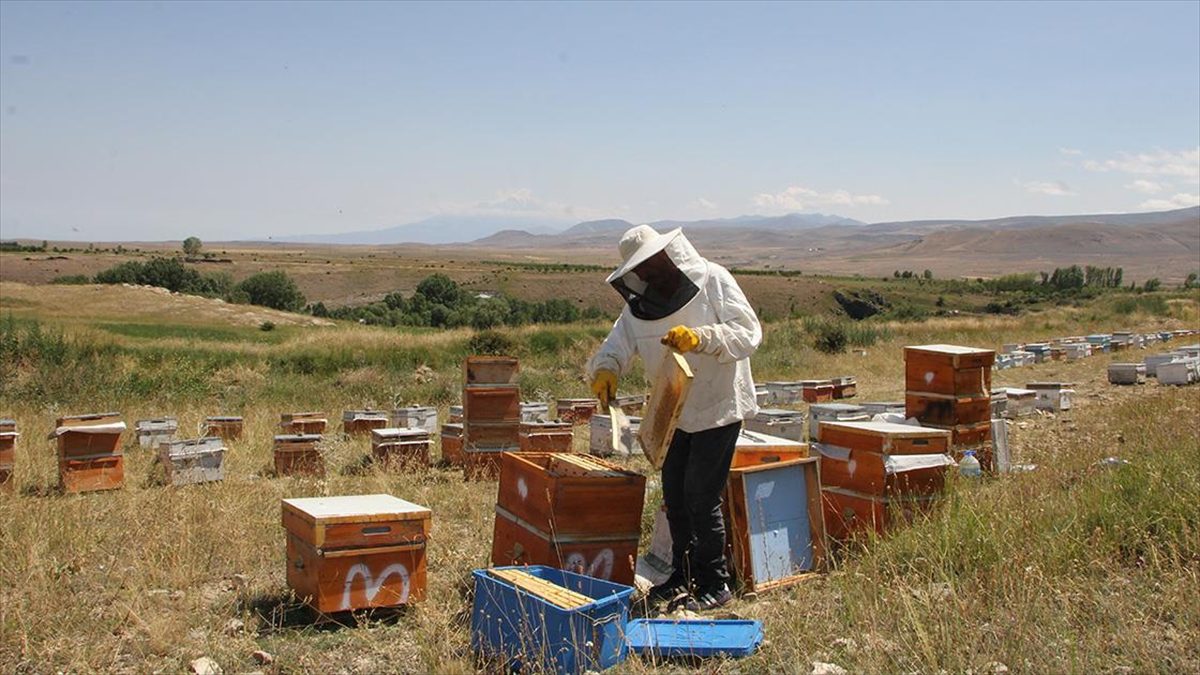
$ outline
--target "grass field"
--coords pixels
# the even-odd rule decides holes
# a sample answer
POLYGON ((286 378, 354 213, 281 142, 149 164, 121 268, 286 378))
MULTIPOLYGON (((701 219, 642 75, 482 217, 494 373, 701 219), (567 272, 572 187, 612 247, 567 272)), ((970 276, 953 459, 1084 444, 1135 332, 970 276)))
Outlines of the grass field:
MULTIPOLYGON (((464 483, 458 471, 440 468, 405 475, 360 469, 367 442, 334 440, 328 450, 329 477, 323 480, 267 477, 271 440, 281 411, 314 409, 338 420, 342 409, 430 402, 444 412, 459 397, 461 360, 470 350, 471 331, 401 331, 354 325, 310 325, 306 316, 261 332, 256 308, 231 308, 228 317, 208 302, 179 309, 174 296, 146 296, 127 289, 56 288, 54 296, 7 284, 0 286, 0 417, 15 417, 21 431, 15 492, 0 496, 0 672, 180 672, 195 657, 210 656, 228 672, 471 672, 475 667, 468 648, 468 572, 488 564, 496 483, 464 483), (397 617, 347 625, 314 625, 286 591, 280 498, 387 492, 433 509, 428 601, 397 617), (126 487, 117 493, 58 496, 53 446, 45 438, 57 414, 119 409, 127 421, 176 414, 184 437, 208 414, 243 414, 247 418, 246 439, 230 444, 224 483, 176 489, 153 485, 150 453, 127 444, 126 487), (258 648, 274 654, 274 664, 261 666, 250 656, 258 648)), ((1032 417, 1009 430, 1016 462, 1038 464, 1037 471, 971 484, 955 482, 942 509, 897 535, 844 548, 828 576, 731 605, 731 615, 763 619, 768 639, 749 661, 706 663, 708 672, 806 672, 811 660, 833 661, 854 672, 994 672, 1001 663, 1013 672, 1197 672, 1200 657, 1200 387, 1111 387, 1104 378, 1109 356, 996 372, 996 386, 1051 379, 1077 382, 1077 409, 1070 415, 1032 417), (1099 468, 1094 462, 1113 454, 1131 462, 1120 468, 1099 468)), ((801 321, 772 322, 753 365, 758 380, 857 375, 861 400, 897 399, 903 392, 901 346, 936 341, 995 348, 1004 342, 1110 330, 1200 326, 1200 298, 1194 296, 1124 307, 1116 297, 1017 317, 946 317, 918 323, 879 323, 877 341, 860 352, 821 354, 801 321)), ((608 328, 600 323, 504 331, 522 362, 521 384, 527 400, 587 395, 582 366, 608 328)), ((651 672, 663 667, 634 659, 616 672, 651 672)), ((636 374, 621 384, 629 393, 645 387, 636 374)), ((658 508, 653 476, 646 512, 658 508)))

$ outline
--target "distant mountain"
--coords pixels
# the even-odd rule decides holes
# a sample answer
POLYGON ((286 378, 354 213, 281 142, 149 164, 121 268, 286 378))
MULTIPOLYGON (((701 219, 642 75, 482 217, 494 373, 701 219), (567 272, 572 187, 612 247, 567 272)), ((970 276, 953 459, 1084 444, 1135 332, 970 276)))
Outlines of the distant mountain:
POLYGON ((560 233, 564 237, 570 237, 582 235, 607 234, 611 233, 620 234, 634 226, 634 224, 621 219, 605 219, 601 220, 589 221, 580 223, 560 233))
POLYGON ((865 225, 866 223, 841 216, 816 213, 803 214, 793 213, 779 216, 745 215, 733 218, 711 219, 695 221, 661 220, 650 224, 660 230, 686 226, 689 230, 705 228, 732 228, 774 230, 801 230, 829 226, 857 227, 865 225))
POLYGON ((383 229, 330 234, 302 235, 287 237, 272 237, 273 241, 313 243, 379 245, 408 243, 431 244, 442 244, 471 242, 504 230, 518 230, 533 234, 549 234, 558 232, 571 225, 572 221, 539 216, 511 215, 458 215, 445 214, 430 217, 416 222, 383 229))

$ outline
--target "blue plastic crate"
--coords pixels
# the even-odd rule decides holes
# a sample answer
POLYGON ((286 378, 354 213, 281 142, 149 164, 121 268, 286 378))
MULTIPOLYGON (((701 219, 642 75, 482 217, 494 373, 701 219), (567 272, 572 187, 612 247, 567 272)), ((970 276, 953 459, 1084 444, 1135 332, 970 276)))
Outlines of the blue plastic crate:
POLYGON ((624 661, 628 652, 624 634, 633 587, 623 585, 545 566, 529 566, 514 568, 594 599, 593 603, 577 609, 563 609, 490 574, 488 570, 474 570, 475 594, 472 615, 471 643, 474 654, 486 659, 500 659, 507 668, 564 673, 580 673, 586 670, 602 670, 624 661))
POLYGON ((752 654, 764 640, 762 622, 749 620, 697 620, 677 621, 666 619, 638 619, 629 623, 626 628, 626 638, 630 649, 639 655, 660 658, 706 658, 720 656, 739 658, 752 654))

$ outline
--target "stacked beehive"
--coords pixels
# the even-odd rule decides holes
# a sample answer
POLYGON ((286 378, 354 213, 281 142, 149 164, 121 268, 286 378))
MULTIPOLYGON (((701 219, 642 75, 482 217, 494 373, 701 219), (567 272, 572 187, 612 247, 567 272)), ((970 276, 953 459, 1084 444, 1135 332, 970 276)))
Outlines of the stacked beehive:
POLYGON ((462 422, 442 424, 440 438, 442 460, 449 465, 459 467, 463 466, 463 448, 464 426, 462 422))
POLYGON ((587 424, 599 408, 599 400, 592 398, 558 398, 556 402, 556 415, 559 420, 579 425, 587 424))
POLYGON ((815 447, 820 453, 820 473, 823 495, 825 525, 830 536, 840 539, 869 530, 881 534, 897 524, 897 516, 903 521, 928 507, 943 490, 945 470, 955 462, 948 454, 951 431, 885 422, 826 422, 820 424, 820 442, 815 447))
POLYGON ((494 478, 499 473, 499 455, 504 451, 520 451, 520 389, 518 383, 519 364, 516 358, 500 356, 470 356, 464 364, 465 383, 463 391, 464 425, 463 467, 465 476, 470 479, 494 478))
POLYGON ((567 422, 534 421, 521 423, 519 442, 521 451, 552 452, 571 452, 574 439, 574 429, 572 424, 567 422))
POLYGON ((431 439, 429 431, 422 428, 384 428, 371 430, 372 457, 375 461, 390 469, 408 469, 430 465, 430 449, 431 439))
POLYGON ((240 439, 243 433, 244 421, 243 417, 239 416, 211 416, 206 418, 204 422, 202 435, 206 437, 215 436, 227 441, 240 439))
POLYGON ((0 419, 0 489, 7 489, 11 490, 14 483, 12 479, 15 461, 15 444, 19 434, 16 429, 16 422, 11 419, 0 419))
POLYGON ((831 378, 834 386, 833 399, 843 399, 855 397, 857 388, 856 378, 853 376, 840 376, 831 378))
POLYGON ((280 426, 282 434, 311 434, 318 435, 323 434, 327 425, 327 420, 321 412, 308 412, 282 413, 280 426))
POLYGON ((951 446, 957 458, 967 450, 974 450, 984 471, 993 471, 991 423, 991 375, 996 353, 992 350, 941 344, 905 347, 906 417, 916 419, 924 426, 951 431, 951 446))
POLYGON ((407 406, 393 410, 391 421, 391 428, 416 428, 423 429, 432 434, 438 430, 437 408, 430 406, 407 406))
POLYGON ((365 409, 363 410, 347 410, 343 412, 343 433, 349 436, 368 435, 372 430, 385 428, 389 427, 389 418, 387 413, 383 411, 365 409))
POLYGON ((800 380, 801 394, 803 401, 810 403, 819 403, 832 401, 834 397, 834 392, 835 388, 832 380, 811 379, 813 380, 800 380))
POLYGON ((646 477, 588 455, 569 453, 503 453, 495 521, 492 561, 494 565, 547 565, 621 583, 632 584, 640 534, 646 477))
POLYGON ((59 417, 56 421, 56 428, 50 438, 56 438, 60 484, 65 492, 80 492, 121 488, 123 484, 123 456, 121 437, 126 427, 119 413, 101 413, 59 417))

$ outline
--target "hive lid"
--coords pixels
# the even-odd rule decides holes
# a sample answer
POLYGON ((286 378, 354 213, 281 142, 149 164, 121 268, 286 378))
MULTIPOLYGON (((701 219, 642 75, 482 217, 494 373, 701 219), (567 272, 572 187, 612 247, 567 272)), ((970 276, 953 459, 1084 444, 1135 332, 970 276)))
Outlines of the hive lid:
POLYGON ((306 520, 325 524, 344 522, 373 522, 389 520, 408 520, 430 518, 431 510, 387 494, 283 499, 283 509, 293 511, 306 520))
POLYGON ((703 657, 725 656, 730 657, 743 657, 752 654, 762 643, 764 637, 762 622, 754 620, 701 620, 635 619, 626 625, 626 639, 630 649, 642 655, 650 655, 662 658, 703 657))
POLYGON ((873 435, 896 437, 927 437, 931 435, 950 435, 949 431, 919 426, 879 421, 859 422, 831 422, 821 422, 822 429, 845 428, 873 435))
POLYGON ((960 355, 965 354, 982 354, 991 352, 995 350, 945 344, 927 344, 929 345, 908 346, 904 348, 907 350, 916 350, 960 355))
POLYGON ((377 437, 381 439, 397 439, 421 437, 427 438, 430 433, 428 430, 420 428, 387 428, 383 429, 375 429, 371 430, 372 438, 377 437))
POLYGON ((111 423, 75 426, 60 426, 56 428, 54 432, 50 434, 50 438, 54 438, 62 435, 68 432, 80 433, 103 434, 121 433, 127 428, 124 421, 111 423))
POLYGON ((852 413, 865 412, 866 408, 862 405, 841 403, 815 403, 810 405, 809 409, 810 413, 852 413))
POLYGON ((739 436, 736 442, 736 448, 743 449, 758 447, 778 447, 785 446, 802 447, 806 444, 794 440, 743 429, 740 431, 739 436))

